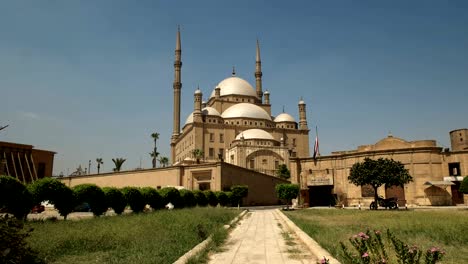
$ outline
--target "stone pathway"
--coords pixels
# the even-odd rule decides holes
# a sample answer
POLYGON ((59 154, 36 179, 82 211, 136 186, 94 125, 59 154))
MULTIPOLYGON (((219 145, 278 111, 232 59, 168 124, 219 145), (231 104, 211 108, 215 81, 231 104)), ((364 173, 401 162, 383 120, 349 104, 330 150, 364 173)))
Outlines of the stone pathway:
POLYGON ((317 263, 317 257, 311 255, 311 254, 295 235, 295 234, 288 229, 286 225, 277 214, 273 208, 266 210, 253 210, 246 214, 230 234, 226 242, 221 251, 211 255, 209 263, 224 263, 240 264, 247 263, 266 263, 270 264, 283 263, 317 263))

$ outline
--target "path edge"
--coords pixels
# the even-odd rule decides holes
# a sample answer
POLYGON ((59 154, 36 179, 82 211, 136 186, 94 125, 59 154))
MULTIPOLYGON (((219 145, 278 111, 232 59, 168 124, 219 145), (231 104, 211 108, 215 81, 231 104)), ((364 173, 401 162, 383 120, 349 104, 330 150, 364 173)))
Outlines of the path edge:
POLYGON ((312 254, 316 256, 319 260, 319 261, 325 257, 328 259, 330 264, 341 264, 338 260, 333 257, 329 252, 324 249, 314 240, 307 234, 303 231, 286 216, 281 210, 277 209, 276 210, 275 210, 277 213, 288 226, 299 238, 306 246, 310 251, 312 254))
MULTIPOLYGON (((208 238, 198 244, 175 261, 173 264, 186 264, 190 258, 194 257, 195 256, 202 251, 208 246, 212 239, 212 238, 211 234, 208 238)), ((238 222, 248 211, 249 210, 243 210, 240 214, 233 219, 230 223, 224 226, 225 229, 231 228, 234 224, 238 222)))

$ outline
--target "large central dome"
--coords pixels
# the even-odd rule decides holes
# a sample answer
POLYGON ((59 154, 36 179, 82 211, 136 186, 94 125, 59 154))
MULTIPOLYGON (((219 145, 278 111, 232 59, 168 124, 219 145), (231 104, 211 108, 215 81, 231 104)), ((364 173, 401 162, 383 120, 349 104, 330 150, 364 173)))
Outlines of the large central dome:
POLYGON ((221 114, 222 118, 244 118, 263 119, 270 120, 271 122, 271 118, 269 114, 262 108, 256 105, 249 103, 240 103, 232 106, 227 109, 221 114))
MULTIPOLYGON (((233 95, 241 95, 257 97, 256 93, 254 89, 248 82, 241 78, 234 76, 227 78, 220 82, 216 87, 220 87, 220 96, 233 95)), ((215 91, 213 90, 210 97, 214 97, 215 95, 215 91)))

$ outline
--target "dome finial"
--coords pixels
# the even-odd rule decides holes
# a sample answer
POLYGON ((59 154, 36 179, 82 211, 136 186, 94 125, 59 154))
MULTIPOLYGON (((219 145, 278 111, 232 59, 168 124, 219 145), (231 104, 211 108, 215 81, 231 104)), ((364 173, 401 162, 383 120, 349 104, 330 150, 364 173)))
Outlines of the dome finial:
POLYGON ((236 66, 232 66, 232 76, 236 76, 235 67, 236 66))
POLYGON ((282 112, 285 113, 285 106, 283 104, 283 107, 282 112))

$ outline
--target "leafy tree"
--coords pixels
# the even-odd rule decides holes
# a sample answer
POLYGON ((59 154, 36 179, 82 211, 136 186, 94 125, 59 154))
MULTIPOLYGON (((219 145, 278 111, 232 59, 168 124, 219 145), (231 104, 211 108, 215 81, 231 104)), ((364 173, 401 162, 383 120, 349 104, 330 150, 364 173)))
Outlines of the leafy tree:
POLYGON ((104 187, 102 189, 105 195, 107 205, 113 209, 116 214, 122 214, 126 207, 127 203, 123 194, 120 190, 114 187, 104 187))
POLYGON ((277 170, 276 173, 277 176, 284 179, 289 179, 290 177, 290 172, 286 164, 283 164, 279 165, 277 170))
POLYGON ((161 166, 164 167, 168 166, 169 162, 169 158, 164 156, 160 156, 162 157, 159 157, 158 161, 159 161, 161 166))
POLYGON ((287 210, 289 210, 289 205, 291 202, 291 200, 297 197, 299 193, 299 185, 295 184, 277 184, 275 188, 278 198, 283 199, 281 200, 286 200, 287 210))
POLYGON ((468 194, 468 176, 465 176, 460 186, 460 189, 459 190, 461 193, 468 194))
POLYGON ((28 188, 33 196, 34 203, 38 204, 44 201, 49 201, 49 203, 54 204, 54 207, 59 211, 60 215, 66 219, 67 215, 72 211, 76 204, 74 195, 73 191, 60 181, 56 179, 46 177, 32 183, 28 188))
POLYGON ((103 165, 103 162, 102 158, 98 158, 96 159, 97 165, 97 174, 101 173, 100 172, 100 168, 102 163, 103 165))
POLYGON ((179 191, 181 198, 181 199, 183 202, 184 207, 193 207, 197 205, 197 202, 194 194, 192 191, 184 189, 183 189, 179 191))
POLYGON ((200 163, 200 159, 203 158, 204 154, 204 152, 200 149, 194 149, 193 151, 192 149, 192 154, 195 159, 196 159, 197 163, 200 163))
POLYGON ((173 204, 175 208, 179 208, 183 207, 179 191, 176 188, 172 187, 167 187, 160 190, 159 189, 159 193, 161 196, 165 207, 168 203, 172 203, 173 204))
POLYGON ((114 161, 115 168, 112 170, 115 172, 120 172, 121 168, 123 164, 126 160, 127 159, 119 158, 115 158, 117 159, 112 159, 113 163, 114 161))
POLYGON ((141 193, 142 193, 145 200, 146 204, 150 205, 150 207, 154 210, 164 208, 164 204, 163 200, 161 196, 156 189, 155 189, 151 187, 145 187, 141 189, 141 193))
POLYGON ((352 166, 348 180, 352 183, 358 186, 369 185, 374 189, 374 199, 376 205, 377 203, 378 196, 377 189, 384 184, 386 187, 397 186, 403 187, 403 185, 412 181, 413 180, 408 171, 401 162, 392 159, 382 158, 374 160, 365 157, 364 162, 356 163, 352 166))
POLYGON ((231 187, 232 197, 232 198, 235 203, 234 206, 236 203, 238 207, 239 206, 242 204, 242 199, 248 196, 248 186, 244 185, 236 185, 231 187))
POLYGON ((227 194, 225 193, 227 192, 218 191, 216 192, 215 193, 215 194, 219 202, 220 206, 224 207, 228 205, 229 203, 229 198, 227 194))
POLYGON ((13 214, 16 218, 20 219, 24 219, 30 211, 33 205, 33 198, 31 194, 26 187, 15 178, 8 176, 0 176, 0 211, 7 212, 13 214))
POLYGON ((92 211, 95 216, 99 216, 106 212, 108 208, 106 201, 106 197, 104 192, 99 187, 94 184, 81 184, 73 187, 73 191, 75 195, 77 204, 88 203, 92 211))
POLYGON ((144 197, 138 188, 132 187, 125 187, 121 189, 127 203, 130 207, 133 212, 135 213, 139 213, 143 211, 146 204, 145 201, 144 197))
POLYGON ((204 191, 203 191, 208 201, 208 203, 209 205, 214 207, 218 205, 218 200, 215 194, 215 193, 210 190, 206 190, 204 191))
POLYGON ((198 190, 194 190, 193 193, 194 195, 198 206, 207 206, 208 204, 208 200, 206 196, 202 191, 198 190))
POLYGON ((160 133, 154 132, 156 133, 152 133, 151 136, 153 138, 154 142, 154 149, 152 153, 150 153, 150 154, 152 158, 152 162, 153 168, 156 168, 157 155, 158 157, 159 153, 157 151, 157 141, 159 138, 160 133), (153 154, 155 155, 152 155, 153 154))

